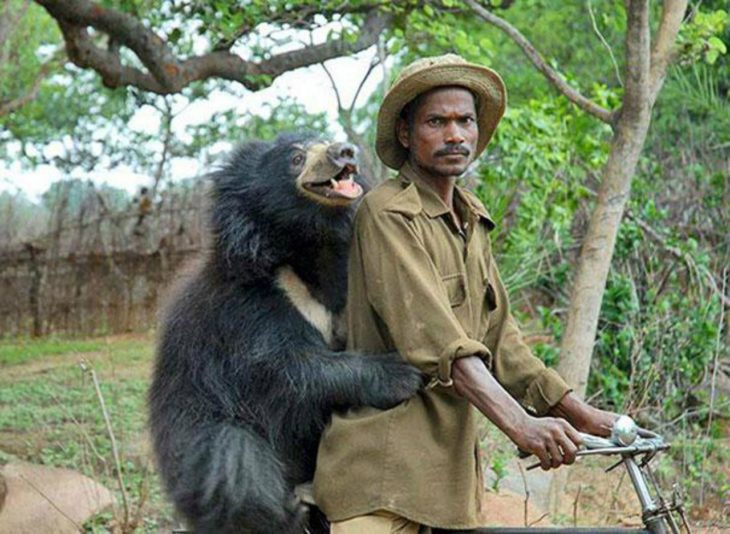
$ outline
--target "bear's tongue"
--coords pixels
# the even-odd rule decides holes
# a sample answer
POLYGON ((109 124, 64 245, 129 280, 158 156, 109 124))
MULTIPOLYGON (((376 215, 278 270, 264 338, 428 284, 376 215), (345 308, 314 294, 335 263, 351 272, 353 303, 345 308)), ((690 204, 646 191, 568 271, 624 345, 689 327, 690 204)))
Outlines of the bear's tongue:
POLYGON ((334 180, 334 183, 332 184, 332 188, 335 192, 344 197, 353 199, 359 197, 362 193, 362 189, 360 185, 356 183, 353 179, 349 179, 345 180, 334 180))

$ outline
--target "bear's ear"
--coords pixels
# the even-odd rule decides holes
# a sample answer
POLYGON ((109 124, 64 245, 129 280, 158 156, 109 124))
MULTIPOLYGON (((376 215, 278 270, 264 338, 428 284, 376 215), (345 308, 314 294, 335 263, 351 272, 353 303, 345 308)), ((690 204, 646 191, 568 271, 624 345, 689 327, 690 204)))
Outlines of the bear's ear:
POLYGON ((230 187, 235 188, 243 186, 248 182, 247 178, 253 178, 254 174, 252 171, 258 167, 264 153, 271 148, 269 143, 261 141, 251 141, 238 146, 224 159, 217 171, 213 172, 211 176, 214 185, 216 189, 221 190, 230 187))

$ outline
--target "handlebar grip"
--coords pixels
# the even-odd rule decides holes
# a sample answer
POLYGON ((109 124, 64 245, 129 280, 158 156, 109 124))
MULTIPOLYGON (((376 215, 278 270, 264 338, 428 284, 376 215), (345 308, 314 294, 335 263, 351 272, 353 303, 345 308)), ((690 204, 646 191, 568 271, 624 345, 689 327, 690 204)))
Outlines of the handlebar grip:
POLYGON ((587 449, 591 449, 606 448, 615 447, 617 444, 613 440, 585 433, 579 432, 583 445, 587 449))

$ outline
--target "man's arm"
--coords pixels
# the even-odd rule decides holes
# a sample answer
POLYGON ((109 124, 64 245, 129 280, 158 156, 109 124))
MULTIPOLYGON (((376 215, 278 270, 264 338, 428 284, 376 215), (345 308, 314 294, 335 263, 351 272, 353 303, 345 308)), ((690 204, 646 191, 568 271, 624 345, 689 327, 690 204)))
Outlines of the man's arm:
MULTIPOLYGON (((367 290, 368 302, 387 326, 396 348, 407 361, 442 383, 455 382, 454 365, 463 359, 472 361, 468 368, 459 363, 461 371, 472 371, 456 391, 473 403, 523 449, 545 460, 544 467, 566 463, 561 447, 569 462, 573 459, 579 436, 564 420, 535 418, 526 413, 511 395, 521 399, 526 395, 530 404, 544 414, 570 390, 565 384, 550 388, 550 374, 542 363, 531 355, 529 349, 519 341, 519 333, 516 327, 494 331, 493 335, 497 340, 493 353, 480 341, 468 337, 454 315, 439 272, 406 218, 397 213, 371 213, 365 201, 358 212, 351 256, 350 274, 361 271, 367 290), (483 362, 492 354, 496 360, 494 377, 483 362), (497 382, 496 377, 508 384, 507 390, 497 382), (566 434, 572 430, 572 439, 566 434)), ((506 293, 498 282, 500 296, 497 311, 509 316, 506 293)), ((508 322, 495 316, 495 322, 508 322)))
POLYGON ((468 400, 499 428, 522 450, 533 454, 539 458, 543 469, 556 468, 563 464, 573 464, 577 450, 581 443, 581 438, 576 429, 592 434, 605 436, 609 435, 617 415, 594 408, 582 401, 572 393, 567 394, 547 412, 555 417, 534 417, 528 414, 512 396, 501 386, 478 357, 466 357, 454 362, 452 375, 455 391, 468 400))
POLYGON ((365 288, 366 302, 357 302, 358 306, 370 305, 385 327, 394 347, 405 360, 418 368, 432 380, 444 384, 450 384, 452 363, 461 357, 476 356, 489 359, 490 352, 481 342, 470 337, 456 318, 450 302, 448 289, 439 270, 422 242, 422 237, 408 218, 399 213, 388 211, 372 213, 366 197, 358 212, 350 258, 350 277, 356 280, 362 279, 365 288))
POLYGON ((574 393, 570 392, 563 397, 558 404, 552 407, 549 411, 549 415, 567 420, 576 428, 582 432, 594 435, 606 437, 610 436, 614 422, 618 418, 618 414, 598 409, 593 407, 582 400, 574 393))
POLYGON ((452 373, 455 391, 470 402, 502 431, 522 450, 533 454, 539 458, 543 469, 556 468, 563 464, 572 464, 575 460, 575 455, 581 443, 580 435, 568 422, 563 419, 549 417, 539 418, 529 415, 520 405, 497 381, 487 368, 481 359, 474 357, 465 357, 454 362, 452 373))

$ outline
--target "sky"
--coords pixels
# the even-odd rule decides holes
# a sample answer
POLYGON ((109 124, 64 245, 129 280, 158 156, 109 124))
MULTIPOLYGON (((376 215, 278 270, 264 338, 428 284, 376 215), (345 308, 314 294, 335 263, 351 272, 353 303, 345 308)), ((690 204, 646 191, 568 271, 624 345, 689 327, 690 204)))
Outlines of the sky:
MULTIPOLYGON (((186 125, 203 123, 215 112, 236 106, 242 112, 260 113, 263 103, 276 101, 279 96, 293 97, 303 105, 309 113, 325 112, 331 120, 334 130, 338 132, 336 98, 330 80, 320 65, 289 72, 277 78, 269 88, 252 93, 248 91, 243 99, 224 93, 214 93, 208 100, 196 102, 175 118, 173 128, 183 131, 186 125)), ((0 162, 0 191, 22 191, 34 201, 54 182, 63 178, 63 174, 57 169, 49 165, 43 165, 30 172, 22 169, 18 162, 0 162)), ((376 52, 375 46, 356 55, 330 60, 326 64, 335 81, 344 105, 349 105, 376 52)), ((106 169, 90 173, 80 171, 71 176, 86 179, 90 179, 99 184, 106 183, 135 193, 141 185, 150 184, 150 176, 137 174, 124 166, 112 170, 106 169)), ((171 176, 175 179, 184 179, 198 175, 203 170, 185 161, 173 161, 171 176)), ((382 81, 382 70, 376 67, 369 77, 358 96, 358 102, 364 102, 382 81)), ((157 131, 157 119, 150 120, 150 114, 140 110, 133 118, 130 125, 143 131, 157 131)), ((54 150, 51 145, 47 150, 54 150)))

